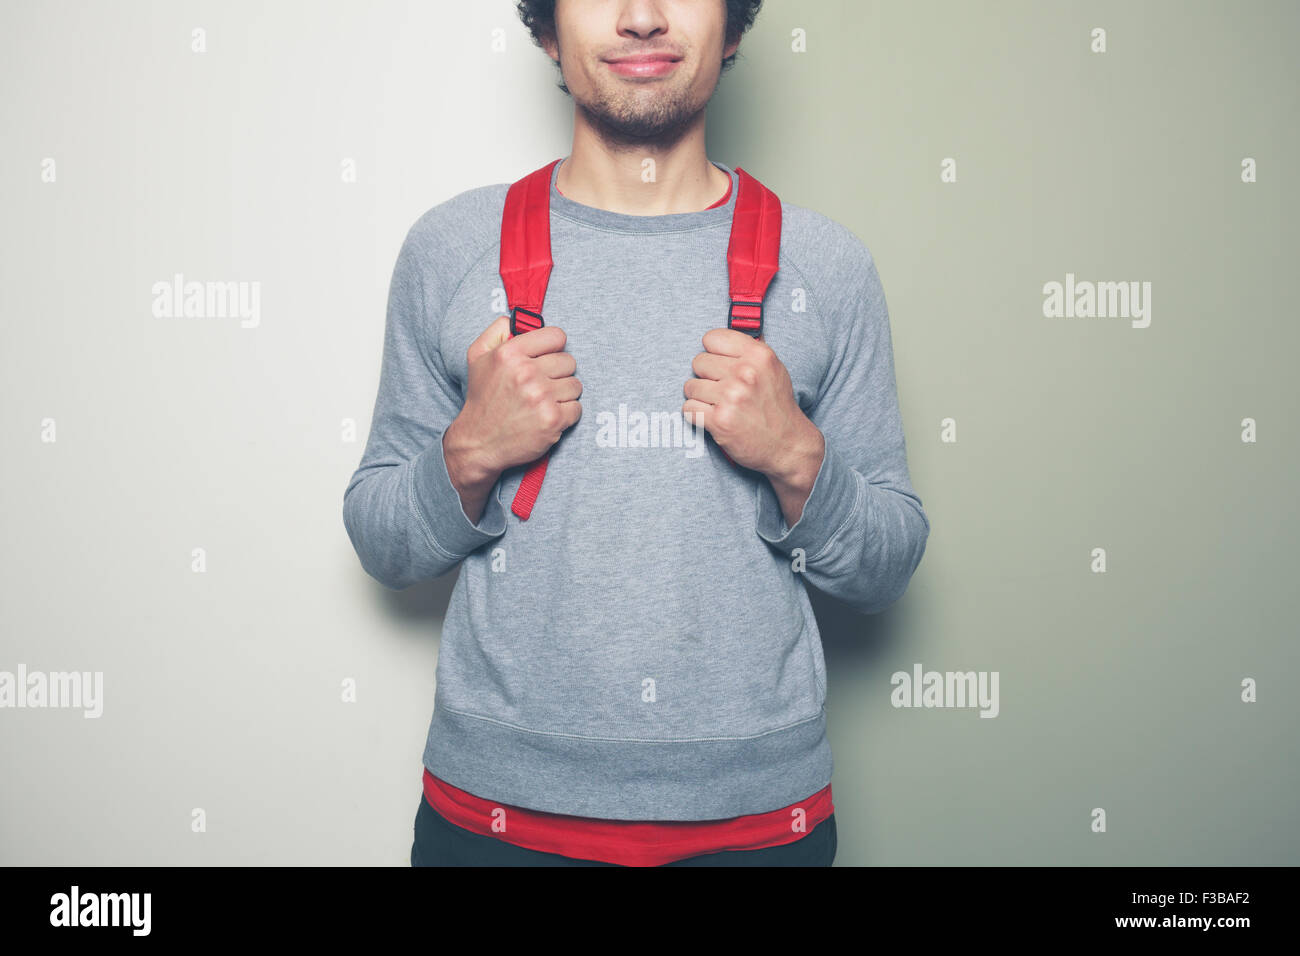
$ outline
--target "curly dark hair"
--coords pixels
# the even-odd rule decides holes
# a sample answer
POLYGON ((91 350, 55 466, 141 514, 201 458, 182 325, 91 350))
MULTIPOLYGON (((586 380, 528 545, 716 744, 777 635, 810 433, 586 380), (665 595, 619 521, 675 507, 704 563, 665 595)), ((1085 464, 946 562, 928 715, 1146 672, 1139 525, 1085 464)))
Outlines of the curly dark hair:
MULTIPOLYGON (((536 45, 542 47, 542 39, 547 36, 554 37, 556 31, 554 22, 555 0, 517 0, 517 11, 524 25, 530 32, 536 45)), ((724 0, 726 9, 726 27, 724 47, 737 40, 752 26, 763 0, 724 0)), ((721 69, 724 73, 733 66, 738 52, 722 60, 721 69)), ((569 92, 561 80, 560 87, 565 93, 569 92)))

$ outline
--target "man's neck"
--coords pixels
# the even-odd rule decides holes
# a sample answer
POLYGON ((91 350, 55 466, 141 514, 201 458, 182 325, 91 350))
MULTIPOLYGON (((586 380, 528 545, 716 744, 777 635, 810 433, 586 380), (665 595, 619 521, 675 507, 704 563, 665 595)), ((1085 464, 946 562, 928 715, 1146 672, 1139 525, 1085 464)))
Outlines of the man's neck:
POLYGON ((613 152, 596 142, 584 141, 576 136, 571 154, 562 163, 557 173, 556 186, 563 195, 585 205, 631 215, 651 216, 700 211, 719 200, 731 185, 730 176, 707 160, 702 135, 696 141, 684 140, 670 149, 658 150, 649 147, 613 152))

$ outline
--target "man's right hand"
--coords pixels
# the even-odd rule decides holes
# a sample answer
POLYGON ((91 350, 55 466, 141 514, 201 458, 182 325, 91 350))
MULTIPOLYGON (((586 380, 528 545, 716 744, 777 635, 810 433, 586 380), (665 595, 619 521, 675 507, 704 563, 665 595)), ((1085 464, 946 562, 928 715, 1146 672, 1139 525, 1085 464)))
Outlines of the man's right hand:
POLYGON ((463 494, 472 486, 493 485, 501 472, 512 466, 530 463, 542 457, 581 416, 581 383, 574 375, 576 360, 564 350, 566 335, 558 326, 545 326, 511 337, 508 317, 498 317, 467 349, 468 377, 465 405, 444 434, 444 448, 452 481, 463 494))

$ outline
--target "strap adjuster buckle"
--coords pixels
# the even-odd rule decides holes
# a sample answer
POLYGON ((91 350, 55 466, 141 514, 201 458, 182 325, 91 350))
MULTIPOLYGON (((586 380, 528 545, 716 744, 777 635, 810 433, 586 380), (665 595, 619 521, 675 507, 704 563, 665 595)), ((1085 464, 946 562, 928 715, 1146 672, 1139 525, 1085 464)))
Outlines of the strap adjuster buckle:
POLYGON ((539 313, 520 306, 516 306, 511 308, 510 319, 510 331, 512 335, 518 335, 544 326, 543 316, 539 313), (521 312, 526 318, 521 322, 518 317, 521 312))
POLYGON ((763 303, 759 301, 731 300, 728 316, 728 328, 742 332, 756 338, 762 334, 762 321, 763 303))

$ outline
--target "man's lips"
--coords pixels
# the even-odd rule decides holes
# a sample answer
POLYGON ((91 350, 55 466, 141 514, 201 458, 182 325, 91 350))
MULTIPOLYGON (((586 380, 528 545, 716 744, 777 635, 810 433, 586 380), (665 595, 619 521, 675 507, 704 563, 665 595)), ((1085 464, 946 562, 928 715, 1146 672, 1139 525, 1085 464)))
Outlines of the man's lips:
POLYGON ((665 54, 647 54, 613 59, 608 61, 611 70, 621 75, 634 77, 645 76, 651 77, 664 75, 672 70, 680 62, 680 58, 665 54))

